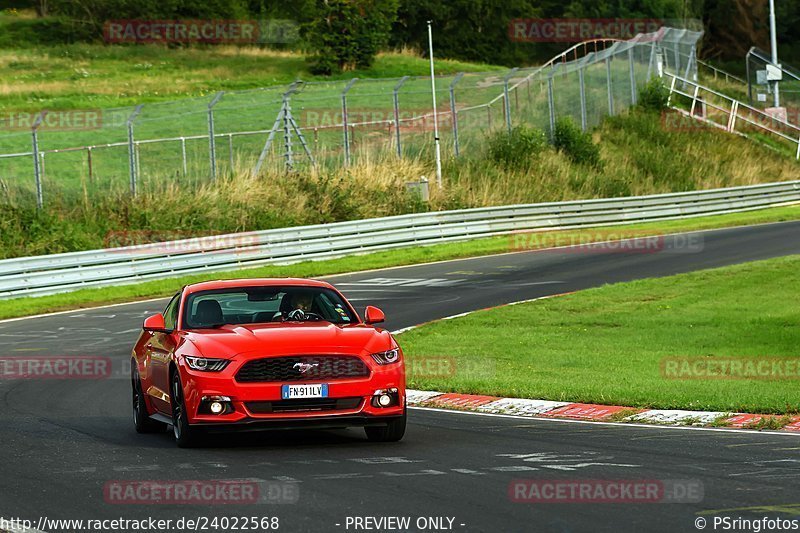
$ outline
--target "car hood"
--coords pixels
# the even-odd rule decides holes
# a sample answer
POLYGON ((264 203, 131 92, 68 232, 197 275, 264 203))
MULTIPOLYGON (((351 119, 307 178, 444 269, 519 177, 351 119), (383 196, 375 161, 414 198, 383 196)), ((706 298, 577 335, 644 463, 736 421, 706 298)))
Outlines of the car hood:
POLYGON ((321 354, 330 353, 344 353, 349 354, 372 353, 391 349, 394 344, 390 334, 386 331, 363 325, 351 325, 339 326, 328 323, 304 323, 290 324, 275 324, 243 325, 233 326, 227 325, 214 330, 184 332, 185 339, 195 346, 202 356, 228 358, 239 354, 268 355, 321 354))

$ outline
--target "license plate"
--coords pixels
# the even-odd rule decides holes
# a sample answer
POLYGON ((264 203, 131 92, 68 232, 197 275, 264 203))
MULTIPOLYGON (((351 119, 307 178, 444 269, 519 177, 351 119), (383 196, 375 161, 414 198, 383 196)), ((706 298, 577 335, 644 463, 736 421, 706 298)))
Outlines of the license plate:
POLYGON ((304 384, 302 385, 283 385, 281 391, 281 395, 284 400, 303 398, 324 398, 328 397, 328 384, 304 384))

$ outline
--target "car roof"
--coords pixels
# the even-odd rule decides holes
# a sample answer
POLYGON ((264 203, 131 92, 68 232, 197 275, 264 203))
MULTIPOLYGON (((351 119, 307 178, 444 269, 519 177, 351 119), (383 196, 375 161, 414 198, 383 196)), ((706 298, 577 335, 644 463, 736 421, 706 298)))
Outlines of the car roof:
POLYGON ((287 286, 308 287, 333 288, 329 283, 317 280, 297 278, 255 278, 251 279, 237 279, 209 281, 188 285, 185 289, 186 294, 210 290, 214 290, 230 288, 251 287, 287 286))

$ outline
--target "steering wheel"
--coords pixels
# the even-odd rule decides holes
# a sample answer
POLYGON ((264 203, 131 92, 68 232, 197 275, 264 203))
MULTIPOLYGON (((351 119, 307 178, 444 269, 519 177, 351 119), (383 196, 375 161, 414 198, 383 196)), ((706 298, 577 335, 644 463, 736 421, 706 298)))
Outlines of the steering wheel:
POLYGON ((318 314, 310 312, 306 313, 301 309, 294 309, 287 314, 286 320, 296 321, 315 320, 321 320, 321 318, 318 314))

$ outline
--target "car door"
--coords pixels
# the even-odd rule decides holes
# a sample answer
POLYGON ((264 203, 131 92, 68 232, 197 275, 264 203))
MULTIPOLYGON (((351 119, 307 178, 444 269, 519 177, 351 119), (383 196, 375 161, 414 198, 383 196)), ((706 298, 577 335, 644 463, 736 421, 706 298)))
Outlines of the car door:
POLYGON ((180 293, 175 295, 164 310, 165 332, 155 331, 145 346, 147 351, 151 367, 151 385, 147 392, 151 399, 154 406, 161 412, 168 415, 172 413, 169 396, 169 364, 176 345, 174 332, 177 327, 177 320, 180 298, 180 293))

